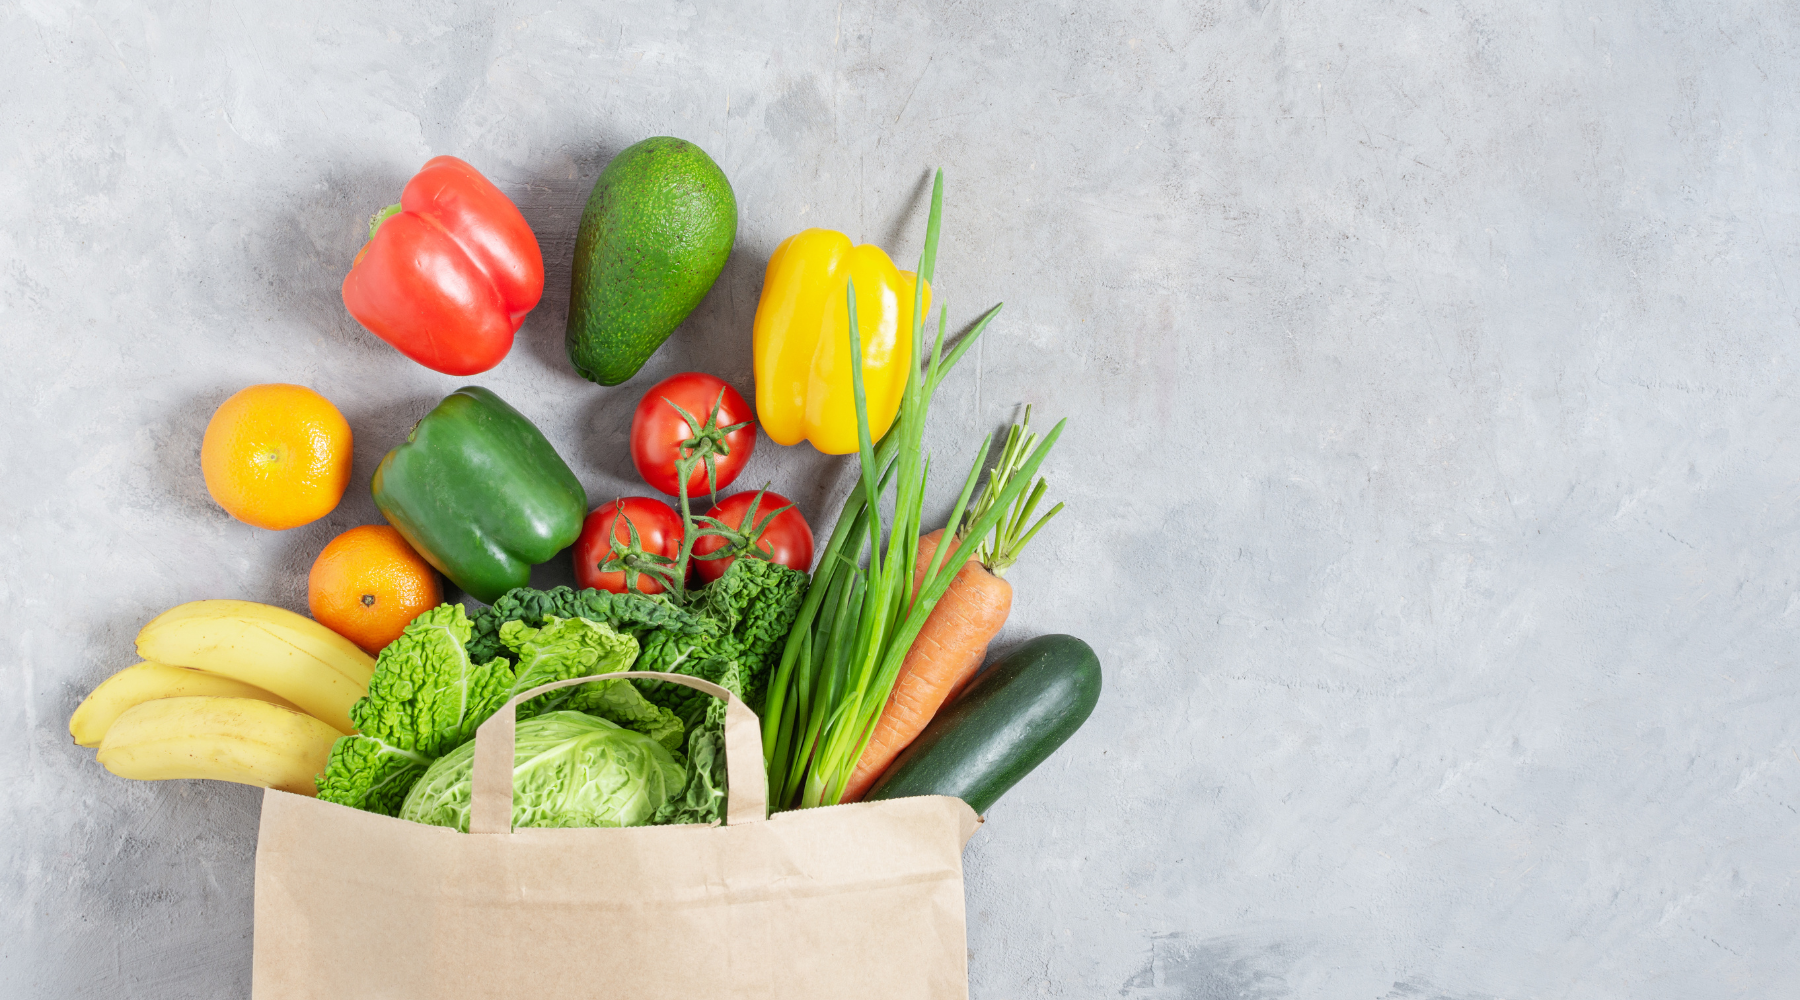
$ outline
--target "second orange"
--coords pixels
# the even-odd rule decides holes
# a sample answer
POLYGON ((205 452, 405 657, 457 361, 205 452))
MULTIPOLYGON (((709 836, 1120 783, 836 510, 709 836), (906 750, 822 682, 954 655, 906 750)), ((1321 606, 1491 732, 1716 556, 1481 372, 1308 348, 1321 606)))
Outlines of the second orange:
POLYGON ((435 570, 389 525, 366 525, 345 531, 326 545, 313 564, 308 579, 308 605, 313 618, 373 655, 398 637, 415 617, 443 602, 435 570))

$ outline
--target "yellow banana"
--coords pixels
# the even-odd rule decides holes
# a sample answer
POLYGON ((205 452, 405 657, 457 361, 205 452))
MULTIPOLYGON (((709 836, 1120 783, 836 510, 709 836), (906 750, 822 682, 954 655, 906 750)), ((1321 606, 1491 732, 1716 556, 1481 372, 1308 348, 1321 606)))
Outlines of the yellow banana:
POLYGON ((230 697, 176 697, 145 702, 124 711, 106 732, 96 758, 116 776, 146 780, 185 778, 213 779, 274 788, 305 795, 316 795, 315 777, 325 769, 332 746, 341 734, 330 726, 309 715, 260 700, 230 697))
POLYGON ((375 661, 348 640, 308 618, 278 607, 237 600, 206 600, 176 606, 146 624, 137 637, 137 653, 145 660, 197 669, 229 677, 277 694, 346 734, 354 731, 348 715, 349 707, 366 692, 375 661))
POLYGON ((144 662, 120 670, 100 684, 77 708, 70 718, 70 732, 77 745, 97 748, 111 724, 127 709, 144 702, 173 697, 196 696, 240 697, 261 700, 297 711, 304 711, 296 705, 274 694, 234 679, 189 668, 144 662))

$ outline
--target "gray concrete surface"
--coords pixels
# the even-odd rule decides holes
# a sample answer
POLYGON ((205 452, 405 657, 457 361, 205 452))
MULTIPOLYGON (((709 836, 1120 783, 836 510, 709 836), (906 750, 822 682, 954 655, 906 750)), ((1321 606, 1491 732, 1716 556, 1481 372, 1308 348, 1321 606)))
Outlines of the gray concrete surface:
MULTIPOLYGON (((515 196, 544 244, 550 285, 509 360, 481 379, 539 421, 598 499, 638 491, 622 438, 636 394, 659 374, 703 367, 750 389, 749 330, 767 254, 790 231, 823 224, 915 257, 928 168, 945 167, 949 193, 939 292, 959 324, 1000 299, 1008 308, 971 365, 944 388, 930 437, 955 462, 1025 403, 1072 426, 1047 471, 1068 508, 1019 568, 1007 643, 1052 629, 1085 636, 1102 654, 1109 687, 1088 727, 998 806, 967 853, 973 996, 1175 998, 1779 997, 1800 994, 1799 470, 1794 385, 1800 312, 1800 12, 1783 2, 980 4, 83 4, 11 0, 0 7, 0 337, 4 337, 0 642, 1 993, 19 997, 221 997, 247 994, 258 791, 236 786, 113 779, 67 738, 66 717, 92 684, 130 661, 137 626, 178 601, 229 595, 303 608, 305 569, 327 538, 378 517, 365 489, 375 462, 438 397, 462 382, 407 363, 346 316, 337 291, 367 220, 431 154, 464 156, 515 196), (574 377, 561 350, 573 233, 586 192, 610 154, 654 133, 694 139, 724 166, 743 206, 737 249, 713 294, 636 382, 606 391, 574 377), (211 408, 244 384, 301 381, 337 402, 358 435, 352 494, 323 522, 277 534, 233 522, 204 493, 196 453, 211 408)), ((752 469, 825 518, 849 482, 846 464, 763 443, 752 469)))

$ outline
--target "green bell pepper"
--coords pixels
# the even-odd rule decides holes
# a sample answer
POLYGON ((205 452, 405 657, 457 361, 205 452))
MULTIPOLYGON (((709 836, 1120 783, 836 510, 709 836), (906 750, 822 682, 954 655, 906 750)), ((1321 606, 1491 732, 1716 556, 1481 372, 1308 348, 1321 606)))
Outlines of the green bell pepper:
POLYGON ((377 508, 417 552, 469 595, 489 604, 513 587, 527 586, 532 565, 545 562, 578 539, 586 512, 587 498, 579 481, 541 433, 529 420, 488 389, 472 386, 451 393, 416 425, 405 442, 388 452, 373 475, 372 490, 377 508))

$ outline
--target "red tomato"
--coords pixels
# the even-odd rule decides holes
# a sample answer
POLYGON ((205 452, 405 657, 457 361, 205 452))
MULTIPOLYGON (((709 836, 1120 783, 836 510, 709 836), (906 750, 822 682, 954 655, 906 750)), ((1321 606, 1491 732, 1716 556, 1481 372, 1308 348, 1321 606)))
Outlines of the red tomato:
POLYGON ((691 372, 670 377, 649 390, 635 409, 629 443, 633 462, 645 482, 666 494, 679 495, 676 459, 697 453, 703 457, 694 467, 687 485, 690 498, 711 492, 704 464, 708 458, 714 463, 717 489, 723 489, 738 476, 752 453, 757 438, 753 411, 737 391, 713 375, 691 372), (670 402, 689 412, 701 426, 699 436, 670 402), (745 425, 726 434, 721 430, 741 423, 745 425), (716 418, 711 416, 715 402, 719 408, 716 418))
POLYGON ((679 515, 660 499, 629 496, 598 507, 585 518, 582 531, 573 548, 577 587, 601 589, 624 594, 632 577, 637 593, 655 594, 666 590, 654 571, 660 569, 672 574, 684 535, 679 515), (601 568, 614 559, 621 560, 621 567, 610 571, 601 568), (633 549, 630 530, 635 527, 639 545, 633 549), (615 540, 624 551, 617 551, 608 540, 615 540))
MULTIPOLYGON (((717 519, 732 528, 749 531, 768 520, 754 546, 775 562, 803 572, 811 570, 815 541, 809 526, 796 508, 789 508, 768 521, 769 514, 791 504, 789 500, 773 491, 763 491, 751 526, 743 525, 745 514, 758 492, 742 492, 726 498, 707 512, 706 516, 717 519)), ((726 547, 731 541, 715 535, 701 535, 694 543, 692 564, 703 581, 710 582, 722 576, 736 557, 725 557, 708 560, 699 557, 726 547)))

